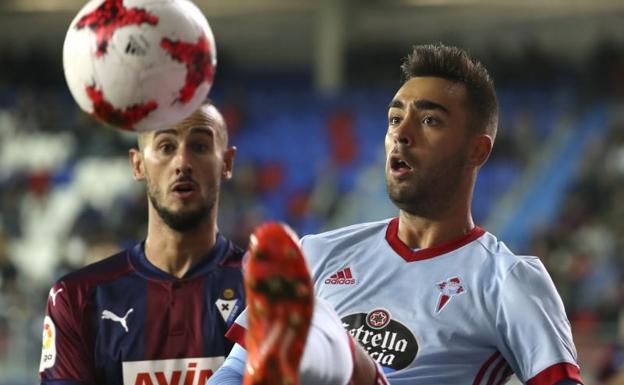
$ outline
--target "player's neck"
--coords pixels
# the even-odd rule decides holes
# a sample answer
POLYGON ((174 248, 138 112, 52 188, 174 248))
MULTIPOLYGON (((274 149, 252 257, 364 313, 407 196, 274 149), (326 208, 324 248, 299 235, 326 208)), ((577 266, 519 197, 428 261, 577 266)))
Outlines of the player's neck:
POLYGON ((462 210, 464 211, 441 219, 431 219, 413 215, 401 210, 399 217, 398 236, 401 241, 411 248, 416 249, 421 249, 433 247, 462 237, 472 231, 475 226, 469 210, 462 210))
POLYGON ((210 218, 202 223, 194 229, 188 231, 180 232, 174 230, 169 227, 159 219, 150 220, 148 226, 148 232, 145 243, 145 253, 148 260, 156 267, 176 277, 181 278, 193 265, 207 254, 214 246, 216 242, 217 227, 214 218, 210 218))

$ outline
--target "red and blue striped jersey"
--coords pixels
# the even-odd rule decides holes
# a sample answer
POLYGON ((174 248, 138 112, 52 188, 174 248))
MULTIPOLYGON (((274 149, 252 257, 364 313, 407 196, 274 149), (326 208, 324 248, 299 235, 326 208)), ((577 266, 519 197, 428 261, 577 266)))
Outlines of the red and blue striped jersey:
POLYGON ((220 366, 233 344, 223 336, 245 305, 241 266, 244 252, 219 234, 216 244, 206 257, 191 267, 184 277, 177 278, 158 269, 146 259, 143 243, 62 277, 50 290, 44 323, 40 378, 42 384, 145 385, 189 385, 204 384, 209 376, 220 366))

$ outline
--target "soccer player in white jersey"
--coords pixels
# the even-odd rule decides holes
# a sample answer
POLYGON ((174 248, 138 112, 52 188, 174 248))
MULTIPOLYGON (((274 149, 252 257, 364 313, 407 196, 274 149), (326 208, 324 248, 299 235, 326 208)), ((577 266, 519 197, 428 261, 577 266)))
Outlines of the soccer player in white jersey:
MULTIPOLYGON (((493 235, 474 224, 471 214, 471 203, 477 174, 491 153, 497 131, 498 109, 493 82, 485 68, 461 49, 440 45, 415 46, 402 67, 406 79, 389 104, 387 130, 385 140, 386 161, 385 170, 388 196, 399 209, 398 217, 377 222, 360 224, 303 238, 301 244, 312 273, 316 294, 331 304, 347 330, 383 368, 391 385, 496 385, 505 383, 514 372, 523 383, 531 385, 574 385, 582 383, 569 323, 561 300, 545 268, 537 257, 515 255, 493 235)), ((245 360, 244 351, 237 345, 224 365, 230 368, 245 360)), ((314 367, 314 354, 306 347, 302 364, 314 367)), ((244 318, 230 330, 232 335, 243 336, 244 318)), ((316 312, 329 312, 324 306, 316 306, 316 312)), ((210 383, 219 383, 219 371, 210 383)))

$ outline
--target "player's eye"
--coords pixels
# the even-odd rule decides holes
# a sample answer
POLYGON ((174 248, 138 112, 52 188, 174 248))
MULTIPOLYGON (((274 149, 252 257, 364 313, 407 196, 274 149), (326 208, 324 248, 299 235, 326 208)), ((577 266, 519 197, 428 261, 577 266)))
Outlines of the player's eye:
POLYGON ((429 126, 435 126, 439 124, 440 122, 437 118, 429 115, 427 116, 426 116, 422 119, 422 123, 429 126))
POLYGON ((388 120, 389 125, 393 125, 392 126, 400 124, 401 120, 401 118, 400 117, 395 115, 396 116, 390 116, 388 120))
POLYGON ((175 147, 172 143, 166 142, 162 143, 158 146, 159 151, 164 154, 170 154, 175 151, 175 147))
POLYGON ((208 144, 202 142, 199 142, 191 144, 191 148, 194 152, 199 153, 203 153, 208 151, 210 147, 208 144))

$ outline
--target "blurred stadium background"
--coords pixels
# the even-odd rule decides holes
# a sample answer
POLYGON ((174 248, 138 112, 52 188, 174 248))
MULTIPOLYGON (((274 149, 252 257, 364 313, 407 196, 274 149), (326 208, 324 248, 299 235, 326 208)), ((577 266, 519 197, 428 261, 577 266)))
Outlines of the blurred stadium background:
MULTIPOLYGON (((266 218, 287 221, 301 234, 394 215, 396 211, 386 198, 383 177, 382 143, 386 127, 386 106, 400 83, 399 64, 412 44, 438 42, 463 46, 487 64, 497 82, 501 111, 499 135, 492 158, 479 176, 473 213, 478 223, 504 240, 515 252, 536 254, 545 262, 567 306, 587 384, 624 384, 615 378, 624 365, 622 307, 624 300, 624 108, 624 2, 620 0, 316 0, 196 0, 210 22, 217 41, 219 65, 212 97, 227 117, 232 141, 239 149, 234 178, 222 191, 221 231, 245 247, 250 229, 266 218)), ((100 126, 76 108, 64 83, 60 56, 64 32, 84 0, 1 0, 0 9, 0 385, 36 384, 44 307, 50 285, 58 276, 142 239, 145 231, 146 203, 142 186, 132 180, 126 154, 135 138, 100 126)))

